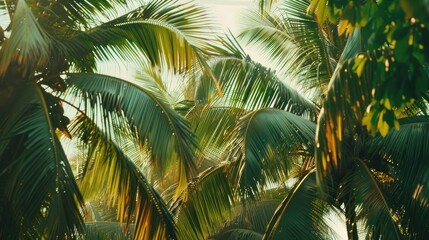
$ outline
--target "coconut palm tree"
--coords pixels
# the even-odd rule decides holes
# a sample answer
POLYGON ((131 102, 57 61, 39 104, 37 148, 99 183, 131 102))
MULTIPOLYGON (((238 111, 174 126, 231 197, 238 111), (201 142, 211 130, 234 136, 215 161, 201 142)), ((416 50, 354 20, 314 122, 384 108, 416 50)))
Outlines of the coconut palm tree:
MULTIPOLYGON (((373 35, 373 28, 356 28, 349 36, 341 35, 341 29, 319 17, 330 12, 324 7, 325 1, 305 1, 285 1, 271 12, 264 12, 263 17, 253 19, 252 26, 244 31, 242 37, 263 47, 274 61, 287 70, 293 68, 285 74, 291 74, 303 82, 311 81, 308 86, 321 88, 324 97, 319 99, 322 108, 317 125, 316 144, 316 174, 324 193, 315 196, 344 213, 349 239, 357 239, 360 226, 368 239, 397 239, 408 238, 423 239, 429 229, 427 225, 412 225, 428 214, 427 202, 428 196, 423 187, 427 182, 427 150, 423 150, 427 141, 425 127, 426 123, 427 93, 424 89, 415 95, 416 101, 399 108, 394 108, 394 115, 402 117, 396 125, 398 131, 386 129, 377 126, 382 136, 366 131, 373 129, 365 118, 367 106, 373 105, 374 89, 380 86, 374 84, 375 73, 386 69, 377 67, 377 52, 368 51, 368 45, 364 42, 373 35), (316 15, 306 14, 308 9, 315 11, 316 15), (412 141, 415 137, 419 142, 412 141)), ((304 224, 290 225, 287 208, 294 205, 294 196, 299 199, 302 195, 310 178, 304 178, 277 210, 263 238, 272 239, 300 236, 295 234, 309 232, 304 224)), ((390 3, 370 6, 382 9, 390 3)), ((427 65, 427 61, 423 63, 414 63, 423 68, 427 65)), ((378 116, 371 111, 372 121, 378 116)), ((394 118, 386 112, 385 119, 394 118)), ((399 11, 406 11, 397 5, 399 11)), ((381 117, 380 122, 387 121, 381 117)), ((411 79, 416 82, 422 79, 411 79)), ((311 238, 319 238, 316 234, 311 238)))
MULTIPOLYGON (((219 230, 225 222, 233 221, 232 207, 246 210, 255 200, 264 199, 263 192, 269 185, 276 187, 290 177, 290 172, 295 169, 295 164, 300 166, 311 161, 312 157, 306 158, 301 156, 312 156, 314 137, 315 125, 309 119, 314 121, 318 111, 317 106, 278 78, 273 71, 255 62, 247 56, 233 37, 228 37, 222 41, 224 48, 224 54, 209 61, 209 65, 223 92, 222 96, 218 95, 214 84, 206 74, 201 75, 196 86, 195 102, 186 115, 191 122, 200 142, 202 153, 202 165, 207 167, 189 186, 188 190, 173 205, 173 211, 177 216, 179 236, 184 239, 204 239, 210 236, 225 237, 219 230)), ((303 166, 301 175, 311 170, 303 166)), ((237 229, 229 229, 230 233, 237 229)))
POLYGON ((1 28, 0 51, 0 184, 0 237, 5 239, 36 238, 58 239, 75 238, 84 232, 83 202, 96 195, 105 195, 110 205, 117 207, 117 219, 128 227, 131 223, 135 224, 133 236, 137 239, 151 239, 176 238, 177 233, 171 212, 130 154, 146 153, 154 169, 163 174, 174 165, 180 167, 177 175, 179 184, 178 191, 191 179, 196 169, 194 158, 197 142, 188 122, 172 108, 165 95, 158 87, 156 80, 147 76, 141 81, 132 82, 96 72, 100 61, 116 59, 166 69, 179 73, 190 71, 198 67, 203 68, 206 55, 211 51, 208 41, 211 35, 202 28, 209 26, 207 18, 202 10, 190 4, 182 4, 174 1, 128 2, 123 0, 109 1, 86 0, 82 1, 56 0, 5 0, 0 2, 1 15, 9 17, 8 25, 1 28), (72 138, 80 142, 86 155, 84 169, 76 182, 60 137, 72 138), (129 147, 124 147, 131 142, 135 143, 129 147))
POLYGON ((362 59, 370 59, 362 40, 368 38, 364 29, 353 31, 349 36, 341 35, 336 26, 306 13, 311 1, 261 1, 261 11, 239 38, 263 47, 274 64, 275 71, 252 61, 234 37, 219 38, 221 46, 207 38, 207 32, 198 27, 205 24, 205 15, 196 7, 156 1, 116 18, 114 5, 129 6, 120 0, 111 5, 103 1, 20 1, 14 2, 4 1, 3 9, 12 19, 2 43, 1 55, 2 91, 1 115, 0 176, 1 236, 5 238, 69 238, 82 237, 154 239, 219 239, 334 239, 334 230, 329 229, 328 216, 336 211, 344 216, 349 239, 358 239, 360 229, 368 239, 422 239, 427 235, 428 197, 427 130, 426 101, 422 98, 402 109, 399 131, 392 129, 383 136, 369 134, 363 123, 366 108, 371 102, 373 64, 360 67, 362 59), (148 65, 147 71, 131 82, 95 73, 97 61, 117 57, 148 65), (61 143, 59 136, 78 138, 85 155, 85 164, 77 185, 61 143), (86 208, 97 221, 87 225, 85 233, 83 222, 83 198, 102 200, 117 209, 114 213, 122 224, 101 222, 94 201, 86 208), (169 69, 178 76, 190 78, 182 101, 170 101, 159 70, 169 69), (292 81, 310 95, 306 97, 285 82, 292 81), (71 121, 64 112, 66 105, 76 113, 71 121), (29 29, 34 30, 32 42, 23 37, 29 29))

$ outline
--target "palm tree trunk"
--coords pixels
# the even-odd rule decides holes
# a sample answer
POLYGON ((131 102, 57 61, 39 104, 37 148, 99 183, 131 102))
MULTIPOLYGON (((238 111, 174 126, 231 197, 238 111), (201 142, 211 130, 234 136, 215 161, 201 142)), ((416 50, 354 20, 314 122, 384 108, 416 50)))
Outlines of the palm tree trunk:
POLYGON ((358 236, 356 220, 356 214, 354 206, 354 202, 350 194, 347 194, 347 195, 344 200, 345 206, 345 211, 346 223, 348 239, 351 240, 358 240, 358 236))

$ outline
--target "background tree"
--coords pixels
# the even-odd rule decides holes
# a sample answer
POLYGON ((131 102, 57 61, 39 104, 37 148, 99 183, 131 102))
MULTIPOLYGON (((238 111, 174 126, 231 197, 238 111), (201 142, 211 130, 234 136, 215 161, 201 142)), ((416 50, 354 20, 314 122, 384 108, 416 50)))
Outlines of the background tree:
POLYGON ((196 141, 188 122, 175 111, 156 86, 156 80, 144 78, 145 82, 131 82, 96 73, 99 60, 118 59, 167 68, 177 72, 188 71, 203 63, 205 56, 210 50, 206 42, 210 37, 203 29, 207 23, 205 15, 200 9, 190 4, 180 4, 173 1, 154 1, 150 3, 127 3, 123 1, 17 1, 1 1, 1 12, 10 18, 10 25, 1 31, 0 70, 0 89, 1 93, 0 130, 1 134, 0 155, 0 203, 1 237, 10 239, 23 238, 73 238, 82 233, 84 228, 82 210, 84 199, 90 200, 91 194, 102 192, 106 194, 110 204, 118 207, 117 217, 120 222, 135 223, 134 237, 138 239, 177 238, 172 215, 160 196, 154 189, 130 156, 123 149, 123 143, 130 139, 140 148, 150 153, 149 161, 163 173, 177 161, 180 167, 178 181, 182 187, 191 179, 195 170, 194 156, 196 149, 196 141), (61 136, 79 139, 84 146, 87 156, 79 190, 60 140, 61 136), (71 107, 77 114, 70 121, 65 112, 65 107, 71 107))
POLYGON ((71 1, 19 1, 15 2, 3 1, 4 11, 10 13, 11 23, 2 42, 0 53, 2 81, 0 91, 6 93, 1 106, 0 183, 0 220, 5 227, 0 234, 5 237, 87 238, 184 239, 262 239, 327 239, 335 237, 335 230, 329 228, 328 217, 334 213, 343 214, 349 240, 364 237, 370 239, 424 239, 428 234, 428 144, 426 88, 409 94, 394 104, 391 90, 403 79, 388 81, 388 77, 404 76, 415 84, 427 77, 427 55, 425 45, 413 45, 426 39, 425 14, 401 1, 336 1, 262 1, 238 40, 230 35, 213 39, 202 27, 209 26, 206 16, 200 9, 189 4, 155 1, 122 15, 115 12, 116 6, 131 7, 123 2, 71 1), (132 82, 96 73, 97 60, 115 59, 138 62, 141 71, 132 82), (85 166, 78 176, 79 189, 60 141, 59 136, 69 136, 79 140, 85 155, 85 166), (395 59, 401 54, 396 35, 404 29, 415 29, 406 49, 417 49, 409 59, 412 64, 395 59), (255 62, 245 52, 238 41, 257 45, 273 63, 272 70, 255 62), (174 99, 167 90, 164 79, 180 79, 186 83, 183 93, 174 99), (63 112, 67 104, 77 113, 70 122, 63 112), (34 31, 32 39, 23 37, 29 29, 34 31), (83 195, 89 202, 83 215, 83 195), (398 71, 396 75, 390 75, 392 65, 398 71), (107 206, 114 206, 116 210, 102 211, 107 206), (83 226, 83 216, 92 223, 83 226))

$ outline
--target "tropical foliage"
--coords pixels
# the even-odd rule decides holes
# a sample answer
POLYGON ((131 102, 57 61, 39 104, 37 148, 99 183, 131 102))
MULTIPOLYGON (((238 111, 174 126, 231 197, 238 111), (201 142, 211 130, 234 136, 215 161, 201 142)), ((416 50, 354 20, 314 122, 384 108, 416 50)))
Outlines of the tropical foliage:
POLYGON ((0 0, 0 12, 10 20, 0 32, 0 238, 13 239, 337 239, 337 227, 343 224, 348 239, 425 239, 429 234, 429 120, 427 113, 429 66, 428 4, 424 1, 358 1, 294 0, 260 1, 244 20, 247 24, 238 36, 216 34, 206 29, 214 27, 205 11, 191 3, 155 0, 148 2, 107 1, 95 0, 70 1, 0 0), (100 73, 101 61, 114 61, 135 65, 138 70, 132 79, 123 79, 100 73), (252 59, 241 46, 252 46, 271 62, 268 68, 252 59), (74 159, 65 151, 67 144, 77 145, 74 159))

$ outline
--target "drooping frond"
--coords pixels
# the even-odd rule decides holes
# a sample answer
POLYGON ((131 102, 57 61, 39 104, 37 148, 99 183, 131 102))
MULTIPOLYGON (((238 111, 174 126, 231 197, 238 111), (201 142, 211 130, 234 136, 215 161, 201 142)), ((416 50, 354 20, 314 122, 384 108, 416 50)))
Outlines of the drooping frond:
POLYGON ((429 143, 428 139, 429 127, 429 116, 417 116, 415 117, 404 118, 400 120, 400 129, 397 131, 392 129, 386 137, 377 136, 377 137, 369 142, 370 147, 369 152, 385 158, 389 162, 394 165, 395 170, 395 175, 399 177, 404 181, 404 185, 414 186, 419 183, 429 181, 429 164, 426 160, 429 156, 429 143))
POLYGON ((314 136, 316 125, 312 122, 296 115, 276 109, 262 109, 257 111, 252 112, 241 119, 237 126, 237 134, 232 145, 234 146, 230 154, 231 168, 230 173, 236 187, 242 195, 248 195, 252 196, 257 194, 259 188, 270 182, 278 182, 286 179, 293 166, 294 162, 300 160, 302 156, 311 155, 313 151, 314 143, 314 136))
POLYGON ((100 119, 101 123, 105 126, 109 125, 111 114, 122 116, 127 120, 129 128, 134 135, 137 142, 142 146, 147 146, 151 155, 151 162, 155 168, 162 174, 174 163, 175 159, 179 159, 180 166, 179 173, 179 181, 182 185, 178 190, 189 180, 193 177, 195 170, 194 156, 197 144, 195 136, 190 128, 189 123, 183 117, 173 110, 155 83, 151 84, 150 79, 142 86, 134 84, 112 77, 96 74, 70 74, 66 81, 71 86, 67 94, 78 98, 73 101, 73 104, 87 113, 92 115, 93 119, 100 119))
POLYGON ((314 171, 311 171, 297 182, 288 195, 277 209, 265 232, 263 239, 326 239, 326 236, 329 236, 327 223, 326 222, 326 216, 328 212, 326 205, 318 196, 318 188, 316 180, 316 175, 314 171))
MULTIPOLYGON (((46 4, 33 4, 36 9, 39 6, 49 10, 53 12, 57 15, 61 16, 63 21, 67 20, 68 24, 74 22, 86 27, 87 27, 94 23, 92 21, 96 15, 104 15, 108 11, 113 11, 117 8, 121 7, 126 8, 126 5, 132 5, 125 0, 102 1, 84 0, 75 1, 65 0, 51 0, 46 4)), ((137 0, 137 2, 144 3, 140 0, 137 0)), ((30 2, 36 2, 39 0, 34 0, 30 2)))
POLYGON ((187 114, 186 117, 191 123, 195 133, 197 136, 200 143, 199 146, 204 157, 216 163, 223 160, 221 156, 225 154, 231 146, 231 142, 233 139, 233 131, 238 120, 242 116, 247 113, 244 109, 225 107, 221 107, 206 105, 197 105, 190 110, 187 114))
POLYGON ((248 25, 240 34, 240 38, 261 49, 261 53, 268 59, 272 61, 276 67, 284 74, 298 83, 306 90, 315 89, 324 90, 328 83, 338 58, 338 50, 341 46, 333 47, 331 32, 324 33, 324 29, 318 25, 313 15, 307 14, 306 11, 310 1, 291 0, 286 0, 274 11, 270 12, 266 12, 259 16, 253 12, 247 17, 248 25))
POLYGON ((374 161, 373 167, 379 171, 383 171, 396 181, 387 181, 388 186, 392 189, 389 196, 394 199, 392 208, 399 209, 406 208, 401 217, 401 225, 404 230, 405 234, 413 238, 419 238, 428 234, 429 227, 428 222, 423 219, 429 218, 429 211, 427 210, 429 206, 429 164, 427 160, 429 156, 428 146, 429 120, 428 116, 420 116, 400 119, 401 125, 399 131, 392 130, 384 138, 379 136, 369 142, 368 154, 368 158, 374 161), (389 166, 387 169, 379 169, 383 162, 389 166))
POLYGON ((203 10, 191 4, 180 4, 175 1, 162 1, 158 0, 151 2, 144 6, 116 19, 93 28, 89 31, 83 32, 70 39, 66 39, 64 44, 71 50, 70 54, 76 59, 81 56, 82 53, 95 54, 94 57, 98 59, 108 59, 113 56, 122 57, 128 60, 135 61, 141 56, 135 54, 136 50, 142 53, 152 65, 156 65, 169 68, 179 72, 194 69, 203 59, 205 53, 212 51, 208 43, 211 39, 211 35, 204 29, 211 26, 209 19, 203 10), (90 44, 81 44, 89 41, 90 44), (79 52, 75 52, 77 48, 79 52))
POLYGON ((179 235, 179 239, 196 240, 201 239, 205 239, 227 221, 231 217, 232 193, 229 181, 225 172, 225 164, 209 169, 202 173, 192 182, 188 186, 182 196, 173 206, 173 211, 176 212, 176 219, 179 235))
POLYGON ((250 201, 238 205, 234 208, 234 212, 240 212, 232 220, 228 222, 224 229, 219 232, 228 232, 228 230, 239 229, 248 229, 256 232, 262 235, 265 232, 266 228, 282 199, 273 199, 275 200, 250 201))
POLYGON ((83 195, 89 197, 103 193, 107 195, 109 202, 112 206, 117 205, 117 217, 120 223, 125 222, 127 226, 126 231, 131 222, 135 224, 135 230, 133 234, 134 239, 153 239, 176 238, 176 230, 173 218, 168 208, 160 196, 149 183, 135 164, 109 136, 103 131, 90 119, 85 115, 79 115, 71 124, 71 132, 73 136, 79 137, 82 142, 87 149, 87 157, 86 170, 80 183, 83 195))
MULTIPOLYGON (((223 96, 216 99, 216 104, 223 106, 227 106, 241 108, 248 110, 255 110, 261 108, 272 107, 282 109, 298 115, 304 115, 312 119, 318 111, 317 106, 312 102, 284 83, 276 76, 274 72, 253 61, 249 58, 243 59, 228 57, 217 59, 211 66, 213 75, 217 78, 223 91, 223 96)), ((196 92, 196 101, 203 102, 209 101, 215 97, 215 87, 211 81, 209 76, 203 75, 196 92)))
POLYGON ((1 114, 0 126, 6 126, 10 129, 2 129, 2 149, 0 157, 0 182, 2 182, 0 197, 2 207, 0 220, 4 226, 16 224, 11 229, 0 231, 1 238, 39 238, 60 239, 72 237, 78 232, 83 232, 83 221, 80 211, 83 201, 81 194, 76 183, 67 158, 56 133, 56 128, 52 109, 47 103, 48 94, 37 86, 30 83, 20 89, 24 95, 11 105, 11 109, 23 113, 15 118, 16 122, 12 123, 7 121, 8 116, 14 116, 13 112, 1 114), (12 231, 17 231, 17 235, 8 235, 12 231))
POLYGON ((356 202, 357 210, 357 217, 363 220, 365 224, 366 232, 367 236, 376 239, 384 238, 389 239, 402 239, 402 235, 398 226, 397 217, 398 217, 389 204, 389 200, 383 190, 382 186, 379 182, 380 180, 375 176, 373 171, 370 170, 365 162, 359 159, 356 159, 356 170, 351 173, 350 182, 345 185, 344 190, 352 192, 354 201, 356 202))
POLYGON ((49 62, 50 46, 52 43, 46 32, 42 29, 25 0, 18 0, 16 4, 15 9, 11 23, 11 34, 9 38, 5 40, 0 49, 0 77, 25 77, 32 74, 36 67, 44 66, 49 62), (15 72, 8 71, 10 65, 15 72), (4 76, 8 73, 13 76, 4 76))

